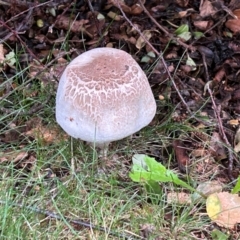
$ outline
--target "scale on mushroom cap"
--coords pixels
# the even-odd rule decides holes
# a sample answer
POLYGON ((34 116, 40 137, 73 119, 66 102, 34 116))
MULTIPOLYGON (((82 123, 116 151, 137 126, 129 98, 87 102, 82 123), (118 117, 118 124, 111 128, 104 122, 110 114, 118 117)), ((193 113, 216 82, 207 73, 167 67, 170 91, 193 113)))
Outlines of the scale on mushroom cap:
POLYGON ((73 60, 66 68, 61 77, 57 91, 56 102, 56 119, 59 125, 71 136, 94 144, 99 147, 106 148, 109 143, 126 137, 138 131, 150 123, 156 112, 156 104, 146 75, 131 55, 121 50, 110 48, 95 48, 84 53, 73 60))

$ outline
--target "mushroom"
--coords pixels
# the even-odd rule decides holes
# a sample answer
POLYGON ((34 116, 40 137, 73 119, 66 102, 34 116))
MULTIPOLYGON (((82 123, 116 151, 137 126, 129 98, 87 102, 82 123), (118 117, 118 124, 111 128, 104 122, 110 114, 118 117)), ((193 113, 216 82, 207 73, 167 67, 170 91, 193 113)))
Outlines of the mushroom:
POLYGON ((71 136, 95 144, 95 146, 106 149, 109 143, 126 137, 140 130, 151 122, 156 112, 156 104, 146 75, 131 55, 121 50, 110 48, 95 48, 80 55, 72 61, 66 68, 61 77, 57 91, 56 102, 56 119, 59 125, 71 136))

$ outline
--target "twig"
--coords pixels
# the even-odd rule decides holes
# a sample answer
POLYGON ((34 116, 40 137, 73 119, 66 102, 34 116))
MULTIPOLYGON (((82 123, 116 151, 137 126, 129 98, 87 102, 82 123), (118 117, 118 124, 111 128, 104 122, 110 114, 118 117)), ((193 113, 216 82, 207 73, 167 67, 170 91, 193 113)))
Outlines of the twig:
POLYGON ((24 1, 15 0, 13 1, 9 0, 11 1, 7 0, 9 1, 7 2, 0 0, 0 4, 7 5, 15 4, 21 6, 27 7, 31 7, 35 5, 35 3, 24 1))
POLYGON ((121 7, 118 0, 118 7, 120 10, 123 16, 127 21, 139 34, 144 40, 152 49, 158 56, 161 60, 166 71, 177 93, 182 102, 185 106, 190 115, 191 113, 191 111, 188 106, 178 89, 178 88, 173 78, 170 73, 166 63, 161 53, 156 50, 152 45, 145 37, 139 29, 135 27, 133 23, 128 19, 121 7))
POLYGON ((0 4, 5 5, 12 6, 10 5, 15 5, 28 8, 36 7, 44 5, 49 5, 49 7, 54 7, 58 5, 59 4, 64 3, 64 0, 59 1, 55 2, 53 2, 53 0, 48 1, 43 3, 38 4, 38 5, 34 2, 15 0, 10 0, 4 1, 0 0, 0 4))
POLYGON ((173 34, 170 33, 156 21, 145 7, 141 0, 137 1, 139 2, 144 11, 150 19, 154 22, 157 27, 161 30, 169 37, 175 41, 180 45, 187 49, 194 50, 194 47, 183 42, 178 38, 174 37, 173 34))
POLYGON ((172 83, 174 88, 178 95, 181 101, 186 108, 188 112, 195 120, 204 124, 207 126, 212 125, 207 122, 203 120, 199 119, 195 116, 194 115, 188 106, 181 94, 175 82, 173 77, 172 77, 170 72, 169 71, 166 63, 161 53, 153 47, 153 46, 145 37, 142 33, 127 17, 121 7, 118 1, 118 7, 120 10, 123 16, 130 25, 136 30, 146 43, 146 44, 150 46, 150 47, 156 54, 160 59, 161 60, 164 67, 172 83))
POLYGON ((47 210, 39 209, 40 208, 26 206, 22 204, 9 202, 5 200, 0 200, 0 204, 5 205, 9 205, 13 207, 18 207, 24 209, 30 210, 32 212, 39 213, 37 214, 42 214, 48 217, 59 220, 64 220, 65 223, 66 221, 72 224, 74 224, 85 227, 90 229, 97 230, 103 232, 105 232, 112 236, 119 237, 122 239, 143 239, 142 237, 137 235, 133 234, 135 238, 133 238, 132 233, 130 236, 129 232, 127 236, 127 234, 118 233, 107 228, 98 226, 88 222, 80 220, 73 219, 66 217, 64 217, 53 212, 47 210))
POLYGON ((231 149, 230 151, 231 146, 228 140, 223 127, 222 121, 220 115, 221 109, 221 105, 220 105, 217 107, 213 97, 212 92, 209 86, 209 84, 206 85, 206 86, 212 102, 215 116, 218 122, 218 128, 221 136, 227 148, 228 154, 228 175, 231 181, 233 181, 235 180, 233 176, 232 177, 233 165, 233 155, 231 149))
POLYGON ((96 17, 94 9, 90 0, 88 0, 89 9, 91 10, 94 20, 94 22, 96 26, 99 36, 102 38, 102 34, 100 28, 99 27, 99 23, 97 17, 96 17))
MULTIPOLYGON (((57 3, 53 3, 53 0, 51 0, 43 3, 37 4, 39 5, 34 4, 32 7, 28 7, 28 9, 23 11, 16 15, 15 15, 9 19, 4 23, 7 23, 13 21, 19 17, 20 16, 29 11, 31 11, 36 8, 39 7, 46 5, 51 5, 51 2, 53 6, 54 5, 57 3)), ((6 5, 10 5, 12 3, 5 3, 6 5)), ((0 0, 0 4, 2 1, 0 0)), ((24 3, 23 1, 22 3, 24 3)))
POLYGON ((120 10, 123 16, 127 21, 139 34, 143 39, 152 49, 159 57, 160 55, 160 54, 154 47, 146 38, 136 26, 128 19, 121 7, 119 3, 119 0, 118 1, 118 7, 120 10))
MULTIPOLYGON (((37 57, 28 47, 24 41, 22 41, 21 36, 20 38, 19 34, 22 34, 21 30, 25 28, 25 24, 21 23, 21 25, 20 23, 16 30, 11 29, 6 23, 0 20, 0 24, 1 24, 7 28, 10 32, 7 36, 0 40, 0 44, 5 41, 13 35, 14 35, 18 38, 21 43, 27 50, 32 57, 33 57, 42 65, 41 61, 37 58, 37 57)), ((31 10, 30 10, 25 18, 25 22, 28 22, 31 16, 33 9, 32 7, 31 10)), ((25 32, 24 30, 23 34, 25 32)))

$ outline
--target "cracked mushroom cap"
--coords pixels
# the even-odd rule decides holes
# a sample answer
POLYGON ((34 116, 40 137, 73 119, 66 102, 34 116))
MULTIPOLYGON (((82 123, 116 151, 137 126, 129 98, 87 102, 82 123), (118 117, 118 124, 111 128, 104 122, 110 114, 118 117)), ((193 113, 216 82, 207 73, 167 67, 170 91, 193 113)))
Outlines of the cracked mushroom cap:
POLYGON ((124 138, 138 131, 150 123, 156 112, 156 104, 147 77, 135 60, 127 53, 121 50, 110 48, 97 48, 86 52, 77 57, 67 66, 61 77, 57 91, 56 102, 56 119, 59 125, 72 137, 101 145, 124 138))

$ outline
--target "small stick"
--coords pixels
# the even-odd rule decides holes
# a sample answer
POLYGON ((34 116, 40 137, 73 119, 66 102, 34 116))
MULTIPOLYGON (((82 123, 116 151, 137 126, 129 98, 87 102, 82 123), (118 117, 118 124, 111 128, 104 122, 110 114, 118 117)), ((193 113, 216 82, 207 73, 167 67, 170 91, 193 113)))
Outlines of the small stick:
MULTIPOLYGON (((10 32, 7 36, 0 40, 0 44, 5 41, 13 35, 16 36, 21 43, 27 50, 32 57, 34 58, 42 65, 41 61, 39 59, 28 47, 24 41, 22 41, 21 37, 18 35, 23 33, 26 31, 22 32, 19 32, 26 26, 23 23, 19 24, 19 25, 16 30, 11 29, 6 23, 1 20, 0 19, 0 24, 1 24, 7 28, 10 32)), ((25 22, 28 22, 30 18, 33 11, 33 8, 31 8, 31 9, 28 13, 25 18, 25 22)))
POLYGON ((139 2, 144 11, 147 15, 154 23, 157 27, 161 30, 169 37, 177 42, 179 42, 177 43, 187 49, 194 50, 194 47, 190 45, 188 45, 183 42, 178 38, 175 37, 171 34, 163 27, 156 21, 145 7, 141 0, 139 0, 139 2))
POLYGON ((120 10, 123 16, 127 21, 139 34, 144 40, 152 49, 160 58, 169 77, 176 91, 182 102, 185 106, 188 112, 191 113, 191 111, 188 106, 178 89, 178 88, 173 78, 170 73, 166 63, 162 55, 162 54, 155 49, 152 45, 145 37, 139 29, 134 26, 132 22, 128 19, 121 7, 118 0, 118 7, 120 10))
POLYGON ((94 9, 90 0, 88 0, 89 9, 91 10, 94 20, 94 22, 96 26, 99 36, 102 38, 102 34, 100 29, 99 26, 99 22, 95 14, 95 13, 94 9))
POLYGON ((218 122, 218 128, 221 136, 223 140, 226 145, 228 153, 228 175, 231 181, 233 181, 235 180, 233 176, 232 177, 233 163, 233 155, 231 150, 228 149, 232 147, 231 146, 224 131, 223 125, 222 122, 220 115, 221 109, 221 105, 220 105, 217 107, 213 97, 212 92, 209 86, 209 84, 207 84, 207 88, 209 95, 210 95, 213 106, 215 116, 218 122))

